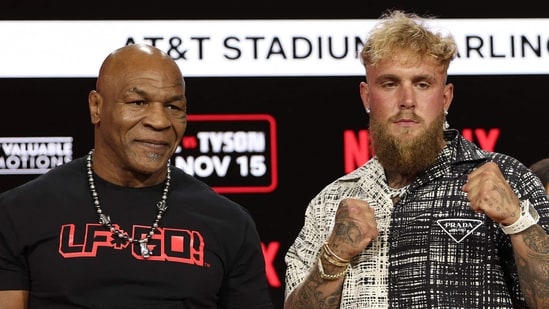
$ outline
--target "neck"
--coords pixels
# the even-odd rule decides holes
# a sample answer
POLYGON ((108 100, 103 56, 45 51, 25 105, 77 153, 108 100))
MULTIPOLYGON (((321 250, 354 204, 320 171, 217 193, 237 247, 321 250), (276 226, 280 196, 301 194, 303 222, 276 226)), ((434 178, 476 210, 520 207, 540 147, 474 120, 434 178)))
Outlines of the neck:
MULTIPOLYGON (((133 188, 150 187, 164 182, 168 173, 167 169, 161 168, 153 172, 142 172, 125 168, 120 161, 107 160, 105 152, 91 150, 93 164, 92 169, 95 174, 102 179, 111 183, 119 186, 133 188)), ((164 166, 169 166, 171 162, 167 161, 164 166)))
POLYGON ((391 188, 398 189, 406 186, 413 182, 413 180, 417 177, 410 175, 406 175, 400 174, 396 172, 392 172, 387 170, 385 170, 386 180, 387 178, 387 183, 391 188))

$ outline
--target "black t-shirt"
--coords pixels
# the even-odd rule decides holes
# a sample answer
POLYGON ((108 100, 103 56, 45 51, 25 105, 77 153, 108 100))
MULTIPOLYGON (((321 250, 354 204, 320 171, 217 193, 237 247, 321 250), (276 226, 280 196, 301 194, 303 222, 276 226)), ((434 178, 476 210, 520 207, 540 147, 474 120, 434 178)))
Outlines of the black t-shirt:
MULTIPOLYGON (((148 243, 152 253, 147 260, 141 256, 139 246, 122 242, 100 224, 93 204, 87 179, 84 158, 79 158, 54 169, 28 183, 0 195, 0 290, 30 290, 30 308, 190 308, 272 308, 259 237, 252 219, 245 208, 218 194, 201 182, 174 167, 167 202, 168 208, 160 221, 158 229, 148 243)), ((161 198, 164 184, 143 188, 126 188, 111 184, 95 176, 96 189, 103 212, 110 216, 112 223, 136 239, 144 238, 156 216, 156 204, 161 198)))

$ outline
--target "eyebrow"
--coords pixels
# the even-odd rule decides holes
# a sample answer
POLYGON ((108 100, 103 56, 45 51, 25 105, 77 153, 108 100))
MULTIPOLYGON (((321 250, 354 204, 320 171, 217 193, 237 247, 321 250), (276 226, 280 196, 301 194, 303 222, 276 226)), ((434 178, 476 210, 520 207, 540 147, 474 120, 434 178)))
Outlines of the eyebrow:
MULTIPOLYGON (((127 90, 126 93, 135 94, 139 95, 143 97, 147 97, 148 95, 147 91, 144 90, 137 87, 132 87, 127 90)), ((169 97, 167 101, 170 102, 182 100, 185 100, 185 95, 183 94, 181 95, 176 95, 169 97)))

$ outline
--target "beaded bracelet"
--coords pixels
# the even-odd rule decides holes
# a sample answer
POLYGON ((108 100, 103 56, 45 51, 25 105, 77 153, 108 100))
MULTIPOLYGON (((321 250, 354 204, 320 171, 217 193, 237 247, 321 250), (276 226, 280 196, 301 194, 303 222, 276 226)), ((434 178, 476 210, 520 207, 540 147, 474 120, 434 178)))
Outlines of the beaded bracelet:
POLYGON ((321 259, 319 256, 318 260, 317 265, 318 263, 318 269, 320 277, 325 280, 336 280, 346 275, 349 269, 349 264, 347 264, 347 265, 343 271, 339 273, 331 275, 330 274, 326 274, 324 271, 321 259))

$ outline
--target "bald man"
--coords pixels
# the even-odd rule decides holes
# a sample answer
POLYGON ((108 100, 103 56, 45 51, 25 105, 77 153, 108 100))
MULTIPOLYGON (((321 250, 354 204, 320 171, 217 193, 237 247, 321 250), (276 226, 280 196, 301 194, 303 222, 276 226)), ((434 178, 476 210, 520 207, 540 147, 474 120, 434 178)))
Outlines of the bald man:
POLYGON ((94 126, 94 146, 87 155, 55 168, 27 183, 0 194, 0 308, 240 308, 272 308, 259 236, 252 218, 245 208, 218 194, 205 184, 170 165, 169 161, 180 142, 187 125, 187 104, 184 79, 176 62, 164 52, 152 46, 135 44, 120 48, 109 54, 101 66, 95 89, 90 92, 88 98, 91 122, 94 126))

